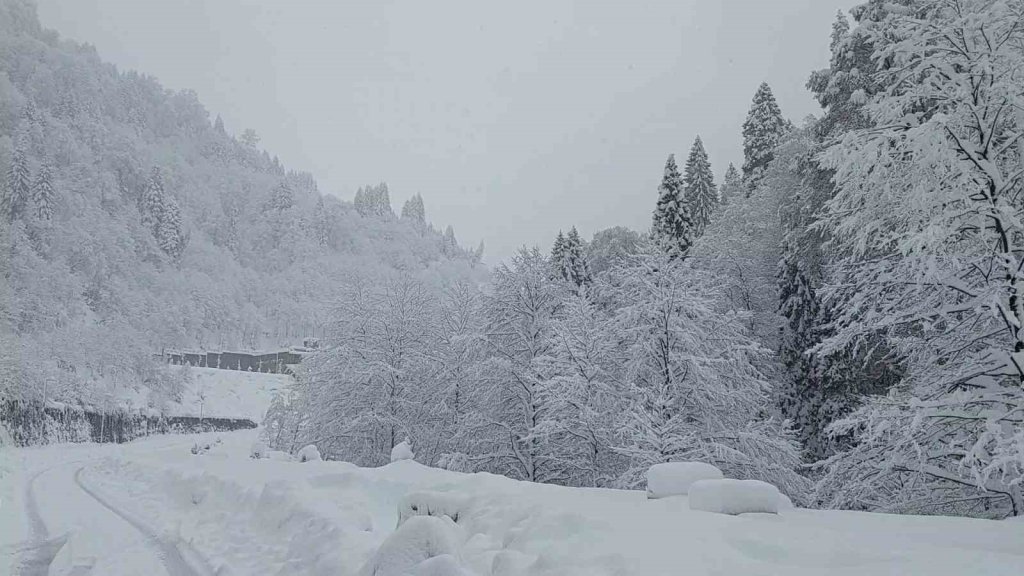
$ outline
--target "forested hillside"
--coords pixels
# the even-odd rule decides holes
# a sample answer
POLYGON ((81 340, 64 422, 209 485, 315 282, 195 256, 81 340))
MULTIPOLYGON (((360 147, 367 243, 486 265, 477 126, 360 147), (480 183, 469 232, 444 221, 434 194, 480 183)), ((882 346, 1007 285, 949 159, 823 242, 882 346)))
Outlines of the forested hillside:
POLYGON ((588 246, 574 226, 556 236, 552 250, 526 249, 497 270, 484 293, 456 292, 433 298, 405 283, 353 292, 321 352, 305 365, 295 396, 276 405, 270 424, 274 440, 285 449, 313 441, 328 455, 370 466, 386 462, 390 448, 409 437, 423 462, 459 470, 483 470, 534 481, 587 486, 636 486, 651 463, 696 460, 714 464, 733 477, 769 480, 797 501, 821 506, 893 512, 1003 517, 1024 515, 1024 245, 1024 24, 1024 4, 1018 0, 869 0, 820 33, 831 54, 828 68, 810 72, 807 87, 821 105, 821 114, 796 125, 785 117, 767 82, 756 88, 743 128, 743 168, 729 166, 719 187, 700 136, 693 139, 684 165, 668 154, 658 191, 651 190, 652 226, 642 234, 618 227, 599 232, 588 246))
POLYGON ((310 174, 290 171, 260 146, 258 136, 250 130, 236 138, 188 91, 170 92, 151 77, 105 64, 93 48, 65 40, 41 26, 29 0, 0 0, 0 165, 4 190, 0 231, 3 297, 0 301, 0 398, 61 399, 102 405, 112 402, 121 387, 148 388, 164 393, 174 384, 153 367, 152 355, 167 347, 254 348, 292 344, 320 333, 325 312, 336 305, 340 287, 357 278, 382 276, 399 269, 431 285, 479 274, 480 251, 460 248, 450 227, 443 235, 428 224, 422 197, 414 196, 398 216, 393 212, 385 184, 365 187, 351 204, 319 191, 310 174))

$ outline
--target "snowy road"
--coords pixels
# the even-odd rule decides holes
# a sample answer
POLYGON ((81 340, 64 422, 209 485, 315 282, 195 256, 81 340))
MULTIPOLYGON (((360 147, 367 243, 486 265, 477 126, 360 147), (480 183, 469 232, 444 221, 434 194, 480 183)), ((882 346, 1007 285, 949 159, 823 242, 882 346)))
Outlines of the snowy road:
MULTIPOLYGON (((144 518, 136 518, 116 505, 89 483, 90 466, 104 456, 98 455, 77 460, 45 465, 31 474, 23 489, 22 502, 29 529, 29 542, 19 546, 13 573, 26 576, 56 574, 83 575, 147 575, 190 576, 213 573, 204 564, 199 556, 184 543, 175 541, 152 530, 144 518)), ((82 452, 103 451, 102 447, 82 447, 82 452)), ((175 446, 186 441, 179 439, 167 443, 175 446)), ((31 466, 33 461, 30 455, 25 464, 31 466)))

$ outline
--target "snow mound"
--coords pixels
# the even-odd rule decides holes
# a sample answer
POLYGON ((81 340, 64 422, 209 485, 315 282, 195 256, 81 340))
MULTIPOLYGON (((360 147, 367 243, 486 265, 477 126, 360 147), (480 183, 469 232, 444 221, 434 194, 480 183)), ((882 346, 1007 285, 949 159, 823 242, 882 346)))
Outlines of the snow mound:
POLYGON ((647 497, 653 499, 679 495, 686 495, 694 483, 701 480, 714 480, 723 478, 723 473, 715 466, 701 462, 671 462, 655 464, 649 468, 646 476, 647 480, 647 497))
POLYGON ((410 518, 418 516, 425 516, 446 517, 457 523, 460 515, 468 506, 467 499, 456 494, 441 492, 412 492, 403 497, 399 505, 398 511, 399 515, 398 523, 399 527, 410 518))
POLYGON ((322 457, 317 447, 311 444, 300 449, 297 455, 297 460, 300 462, 321 461, 322 457))
POLYGON ((689 489, 689 508, 694 510, 726 514, 757 513, 778 513, 781 495, 775 486, 761 481, 754 480, 718 479, 716 480, 701 480, 694 483, 689 489))
POLYGON ((448 554, 444 554, 429 559, 418 564, 409 574, 413 576, 473 576, 473 574, 464 568, 457 558, 448 554))
POLYGON ((414 453, 411 444, 408 439, 407 439, 392 448, 390 460, 391 462, 395 462, 403 460, 414 460, 414 453))
POLYGON ((416 516, 405 522, 383 542, 371 558, 360 570, 360 576, 404 576, 408 574, 458 574, 458 572, 438 572, 437 569, 454 566, 461 569, 460 550, 463 539, 460 528, 450 519, 431 516, 416 516), (438 560, 428 563, 433 558, 448 556, 451 560, 438 560))

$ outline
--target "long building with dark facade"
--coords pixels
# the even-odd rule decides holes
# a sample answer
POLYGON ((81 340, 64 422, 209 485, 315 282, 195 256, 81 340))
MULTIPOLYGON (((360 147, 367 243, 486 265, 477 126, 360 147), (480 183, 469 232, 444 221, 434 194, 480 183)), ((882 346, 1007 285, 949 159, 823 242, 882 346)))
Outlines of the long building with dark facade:
POLYGON ((289 365, 298 364, 302 358, 302 353, 294 350, 279 351, 264 353, 252 353, 224 351, 220 352, 197 352, 177 351, 165 352, 162 359, 173 365, 190 365, 196 367, 203 367, 233 370, 269 373, 289 373, 289 365))

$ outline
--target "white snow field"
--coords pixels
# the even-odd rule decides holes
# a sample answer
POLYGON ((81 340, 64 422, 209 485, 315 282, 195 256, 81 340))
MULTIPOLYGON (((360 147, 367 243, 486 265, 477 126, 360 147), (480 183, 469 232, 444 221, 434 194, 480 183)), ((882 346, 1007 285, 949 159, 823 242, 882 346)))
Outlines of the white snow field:
POLYGON ((177 416, 197 416, 228 418, 247 418, 257 423, 261 422, 267 411, 277 390, 286 388, 293 382, 290 375, 228 370, 212 368, 191 368, 192 382, 186 385, 181 402, 171 404, 168 408, 168 413, 177 416))
POLYGON ((0 573, 57 574, 388 575, 410 574, 514 576, 521 575, 851 575, 1024 575, 1024 523, 1016 522, 780 508, 778 514, 727 515, 691 510, 687 496, 650 500, 644 491, 569 488, 520 482, 488 474, 462 474, 427 467, 406 459, 373 470, 331 461, 290 462, 249 458, 256 431, 224 434, 154 437, 123 445, 67 445, 6 451, 0 493, 0 549, 5 555, 0 573), (189 451, 194 444, 210 445, 210 451, 195 456, 189 451))

